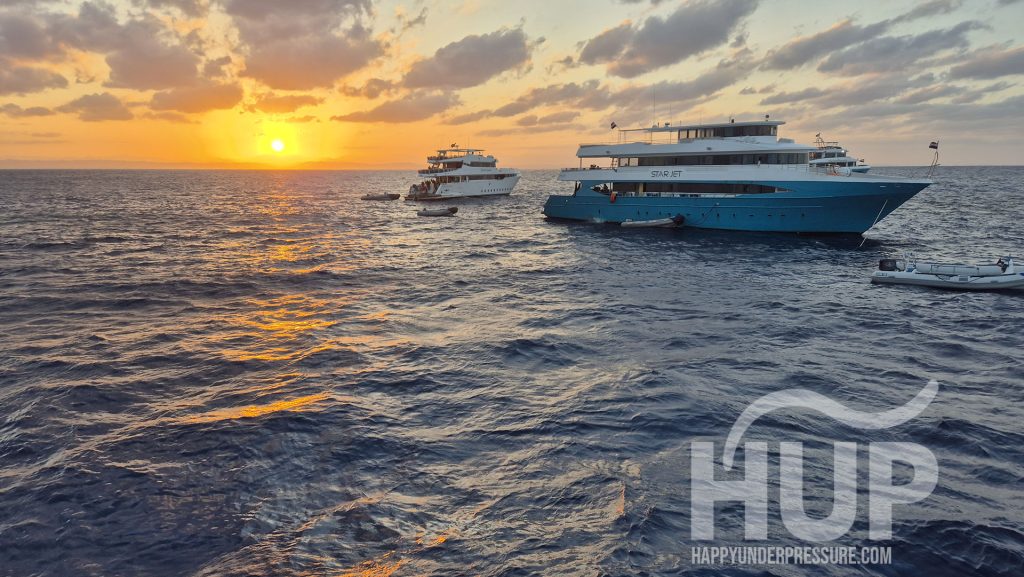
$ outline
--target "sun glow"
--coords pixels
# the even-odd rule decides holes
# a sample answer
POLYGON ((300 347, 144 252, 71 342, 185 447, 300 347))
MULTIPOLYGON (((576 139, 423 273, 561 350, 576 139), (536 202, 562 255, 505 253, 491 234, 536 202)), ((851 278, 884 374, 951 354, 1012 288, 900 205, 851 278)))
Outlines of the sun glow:
MULTIPOLYGON (((367 160, 360 156, 367 153, 371 144, 375 147, 387 143, 383 136, 380 142, 364 139, 360 148, 353 148, 352 143, 360 129, 346 123, 292 122, 275 118, 269 115, 241 114, 231 111, 213 111, 200 128, 203 136, 204 151, 227 164, 237 163, 248 168, 267 167, 276 169, 297 168, 358 168, 367 160), (274 140, 280 140, 285 148, 277 152, 273 147, 274 140)), ((432 139, 429 143, 416 142, 415 150, 402 151, 402 157, 418 158, 425 145, 427 150, 437 147, 432 139)), ((0 150, 4 140, 0 137, 0 150)), ((4 115, 0 109, 0 120, 4 115)), ((0 108, 5 104, 0 100, 0 108)))
POLYGON ((281 152, 285 150, 285 145, 283 141, 279 139, 274 139, 271 143, 271 148, 276 152, 281 152))

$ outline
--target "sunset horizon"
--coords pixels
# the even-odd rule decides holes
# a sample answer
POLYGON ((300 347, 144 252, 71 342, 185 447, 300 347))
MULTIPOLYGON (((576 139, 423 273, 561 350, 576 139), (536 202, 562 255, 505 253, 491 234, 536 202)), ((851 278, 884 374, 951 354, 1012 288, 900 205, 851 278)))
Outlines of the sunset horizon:
POLYGON ((538 1, 529 6, 472 1, 454 7, 438 2, 371 2, 364 0, 314 0, 290 4, 233 0, 126 0, 122 1, 16 2, 0 9, 0 168, 60 168, 406 170, 422 166, 425 155, 453 143, 485 149, 510 167, 548 169, 573 166, 578 143, 616 141, 618 128, 770 118, 785 121, 779 135, 808 145, 820 133, 876 165, 926 165, 931 161, 927 143, 941 140, 944 165, 1019 165, 1012 149, 1020 145, 1024 48, 1016 42, 1011 24, 1024 17, 1024 3, 1006 0, 899 2, 868 12, 816 6, 809 12, 801 1, 633 2, 549 6, 538 1))
POLYGON ((1013 575, 1024 569, 1024 383, 1019 366, 1024 343, 1024 202, 1024 0, 905 0, 835 3, 788 0, 0 0, 0 394, 6 414, 0 424, 0 576, 309 577, 717 576, 1013 575))

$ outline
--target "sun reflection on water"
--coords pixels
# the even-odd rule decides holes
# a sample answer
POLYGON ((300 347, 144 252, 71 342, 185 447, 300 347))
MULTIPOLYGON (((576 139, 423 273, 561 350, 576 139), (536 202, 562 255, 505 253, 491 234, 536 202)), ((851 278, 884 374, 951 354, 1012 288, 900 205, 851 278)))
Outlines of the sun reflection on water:
POLYGON ((389 577, 409 561, 425 551, 444 544, 454 535, 455 529, 450 529, 428 540, 424 534, 419 535, 414 539, 415 547, 407 547, 402 550, 390 551, 374 559, 365 561, 356 566, 341 573, 337 577, 389 577), (400 555, 404 555, 406 557, 395 559, 400 555))
POLYGON ((228 420, 259 417, 277 412, 288 411, 298 412, 309 406, 329 398, 329 393, 317 393, 301 397, 284 400, 276 401, 266 405, 253 405, 220 409, 188 417, 183 420, 189 424, 207 423, 228 420))
POLYGON ((390 557, 394 553, 390 552, 377 559, 366 561, 361 564, 357 567, 339 574, 338 577, 389 577, 395 573, 405 562, 405 560, 390 561, 390 557))

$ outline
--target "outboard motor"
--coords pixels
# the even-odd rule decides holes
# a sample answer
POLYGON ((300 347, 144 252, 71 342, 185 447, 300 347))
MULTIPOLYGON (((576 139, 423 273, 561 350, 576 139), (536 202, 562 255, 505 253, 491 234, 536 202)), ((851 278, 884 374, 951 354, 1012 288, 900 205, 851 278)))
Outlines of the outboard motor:
POLYGON ((889 271, 887 272, 897 271, 897 259, 880 259, 879 264, 879 270, 882 271, 889 271))

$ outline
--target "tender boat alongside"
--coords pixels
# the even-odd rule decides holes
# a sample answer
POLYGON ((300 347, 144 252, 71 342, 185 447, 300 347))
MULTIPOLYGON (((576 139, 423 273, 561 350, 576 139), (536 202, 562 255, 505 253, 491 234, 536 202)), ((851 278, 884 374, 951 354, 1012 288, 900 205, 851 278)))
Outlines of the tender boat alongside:
POLYGON ((395 200, 399 199, 401 195, 396 193, 382 193, 378 194, 368 193, 360 197, 361 200, 368 201, 388 201, 395 200))
POLYGON ((871 282, 881 284, 902 284, 958 290, 1000 290, 1024 287, 1024 271, 1016 269, 1012 257, 1000 258, 995 264, 979 265, 919 263, 912 257, 905 259, 882 259, 879 263, 879 269, 872 274, 871 282))
POLYGON ((863 159, 859 160, 849 155, 847 150, 834 141, 830 142, 824 141, 819 132, 815 141, 816 151, 811 151, 809 155, 809 165, 814 168, 835 173, 867 173, 872 167, 863 163, 863 159))
POLYGON ((459 148, 453 144, 451 148, 438 150, 436 155, 427 157, 428 167, 417 172, 425 180, 411 186, 406 200, 439 200, 455 198, 510 195, 520 178, 518 169, 496 168, 497 160, 492 155, 482 156, 483 149, 459 148))
POLYGON ((424 209, 417 212, 417 216, 426 217, 449 216, 454 216, 458 211, 458 207, 447 207, 449 208, 437 209, 424 209))
POLYGON ((580 168, 562 169, 559 180, 576 183, 573 193, 548 197, 543 211, 548 218, 603 222, 642 221, 669 218, 681 213, 688 228, 811 233, 863 233, 933 182, 927 179, 915 179, 850 172, 842 174, 811 168, 807 157, 818 148, 776 136, 781 121, 768 120, 694 125, 667 125, 621 132, 617 143, 579 145, 580 168), (607 165, 584 164, 584 158, 589 163, 607 159, 607 165))
POLYGON ((623 221, 619 226, 626 227, 634 227, 639 228, 643 227, 654 228, 674 228, 682 226, 686 220, 681 214, 671 218, 647 220, 642 220, 638 221, 630 220, 623 221))

